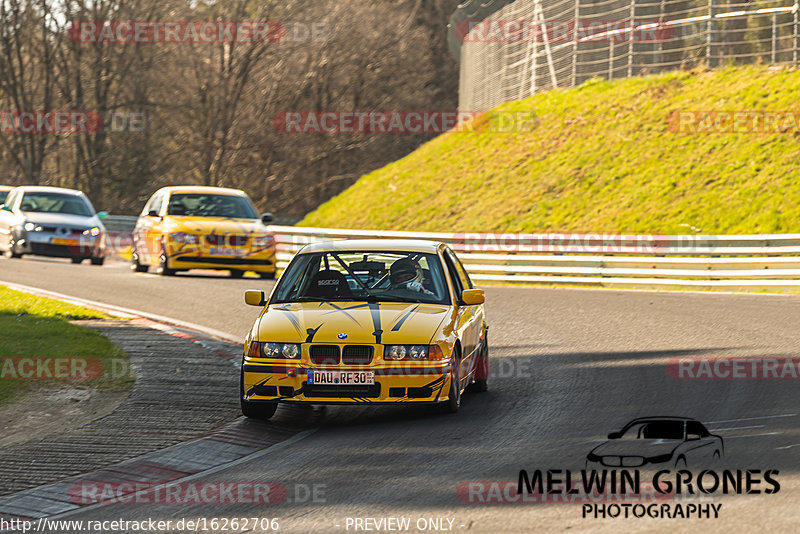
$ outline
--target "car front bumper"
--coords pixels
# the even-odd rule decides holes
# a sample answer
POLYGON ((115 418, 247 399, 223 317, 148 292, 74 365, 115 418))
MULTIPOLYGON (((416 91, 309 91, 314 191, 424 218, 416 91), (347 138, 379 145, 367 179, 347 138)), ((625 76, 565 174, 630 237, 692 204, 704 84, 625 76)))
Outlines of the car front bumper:
POLYGON ((320 404, 353 404, 376 403, 388 404, 433 403, 447 401, 450 389, 449 362, 443 362, 439 365, 413 368, 400 368, 387 365, 363 367, 352 366, 312 367, 300 363, 284 364, 246 362, 243 367, 243 380, 244 400, 251 402, 265 401, 270 402, 320 404), (308 384, 308 369, 348 371, 375 371, 374 385, 322 385, 308 384))

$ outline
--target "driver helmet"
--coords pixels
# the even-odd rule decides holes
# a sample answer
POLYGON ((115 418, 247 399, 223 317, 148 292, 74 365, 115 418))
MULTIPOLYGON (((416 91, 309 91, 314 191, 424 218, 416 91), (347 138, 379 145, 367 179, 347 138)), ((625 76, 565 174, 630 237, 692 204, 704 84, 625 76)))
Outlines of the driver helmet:
POLYGON ((401 284, 415 282, 422 283, 423 279, 423 272, 418 262, 415 261, 409 258, 401 258, 393 263, 390 268, 390 281, 393 286, 401 284))

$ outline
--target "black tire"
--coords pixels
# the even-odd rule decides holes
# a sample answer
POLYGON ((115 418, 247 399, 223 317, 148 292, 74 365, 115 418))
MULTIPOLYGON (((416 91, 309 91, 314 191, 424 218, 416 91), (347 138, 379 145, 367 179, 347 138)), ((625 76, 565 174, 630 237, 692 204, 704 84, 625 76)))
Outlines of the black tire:
POLYGON ((90 261, 91 261, 91 265, 98 266, 103 266, 105 258, 98 258, 92 257, 90 261))
POLYGON ((168 257, 165 248, 162 243, 162 248, 159 257, 159 274, 162 276, 175 276, 176 270, 169 268, 168 257))
POLYGON ((16 242, 12 239, 9 244, 9 248, 4 254, 6 258, 11 259, 17 259, 22 258, 22 254, 16 252, 16 242))
POLYGON ((240 279, 244 277, 245 272, 241 270, 230 270, 230 277, 236 279, 240 279))
POLYGON ((461 404, 461 395, 458 376, 458 360, 460 360, 460 355, 456 354, 453 358, 454 362, 451 366, 451 383, 447 401, 440 404, 444 413, 456 413, 459 411, 461 404))
POLYGON ((251 402, 244 400, 243 377, 243 373, 240 377, 240 405, 242 414, 246 417, 261 420, 268 420, 276 413, 278 402, 251 402))
MULTIPOLYGON (((488 377, 481 379, 476 379, 473 383, 471 389, 472 392, 484 392, 488 391, 488 377)), ((488 351, 488 340, 484 338, 479 358, 484 361, 479 361, 479 365, 484 365, 488 368, 488 360, 489 356, 488 351)))
POLYGON ((274 271, 270 273, 259 273, 260 278, 263 279, 268 279, 270 280, 275 279, 276 275, 276 271, 274 271))
POLYGON ((83 262, 84 258, 71 258, 71 262, 74 264, 79 264, 83 262))
POLYGON ((149 271, 149 266, 140 264, 139 259, 138 252, 134 249, 131 260, 131 271, 139 273, 145 273, 149 271))

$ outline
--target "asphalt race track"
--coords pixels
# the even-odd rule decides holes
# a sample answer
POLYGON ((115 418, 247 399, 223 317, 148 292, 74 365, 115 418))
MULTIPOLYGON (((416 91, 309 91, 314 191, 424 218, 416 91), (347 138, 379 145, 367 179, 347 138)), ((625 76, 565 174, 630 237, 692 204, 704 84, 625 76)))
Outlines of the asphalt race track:
MULTIPOLYGON (((279 482, 287 488, 287 500, 274 505, 254 504, 120 504, 79 511, 68 519, 123 520, 242 517, 278 518, 281 532, 356 532, 354 518, 410 518, 410 532, 416 532, 417 521, 457 532, 692 532, 795 531, 800 523, 800 382, 796 379, 679 379, 668 373, 671 358, 797 358, 800 345, 800 296, 782 296, 494 287, 486 289, 493 374, 487 394, 467 394, 457 415, 437 415, 424 408, 333 407, 291 411, 279 408, 275 418, 305 416, 304 427, 319 430, 290 446, 211 474, 200 480, 222 482, 279 482), (582 470, 587 453, 634 417, 672 415, 697 418, 725 441, 725 457, 717 469, 779 470, 780 491, 772 494, 720 495, 694 500, 676 495, 669 503, 691 502, 723 504, 716 519, 582 518, 582 502, 483 502, 500 482, 516 481, 520 470, 582 470)), ((243 304, 243 289, 271 289, 271 283, 256 279, 232 280, 224 276, 182 275, 172 278, 130 273, 122 263, 101 268, 30 258, 19 260, 0 259, 0 279, 196 323, 242 337, 259 311, 243 304)))

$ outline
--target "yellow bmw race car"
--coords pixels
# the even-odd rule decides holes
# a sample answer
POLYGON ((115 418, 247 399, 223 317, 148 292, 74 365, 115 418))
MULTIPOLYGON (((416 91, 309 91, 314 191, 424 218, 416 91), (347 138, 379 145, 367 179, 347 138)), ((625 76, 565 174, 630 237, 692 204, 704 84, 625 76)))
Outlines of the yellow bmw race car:
POLYGON ((274 238, 265 228, 272 220, 272 215, 268 213, 258 217, 250 200, 243 191, 223 188, 184 186, 162 188, 150 198, 139 218, 133 233, 132 270, 136 272, 147 272, 150 266, 155 266, 160 274, 170 276, 179 271, 194 269, 228 270, 233 278, 241 278, 246 271, 254 271, 264 278, 275 278, 275 249, 274 238))
POLYGON ((384 404, 428 403, 440 405, 450 413, 459 410, 462 394, 470 384, 475 391, 486 391, 489 372, 487 326, 483 307, 484 291, 476 289, 456 255, 445 244, 422 241, 388 240, 351 240, 308 244, 293 258, 268 299, 263 291, 246 291, 246 304, 265 307, 246 338, 240 385, 241 411, 248 417, 264 419, 271 417, 280 403, 337 404, 379 403, 384 404))

